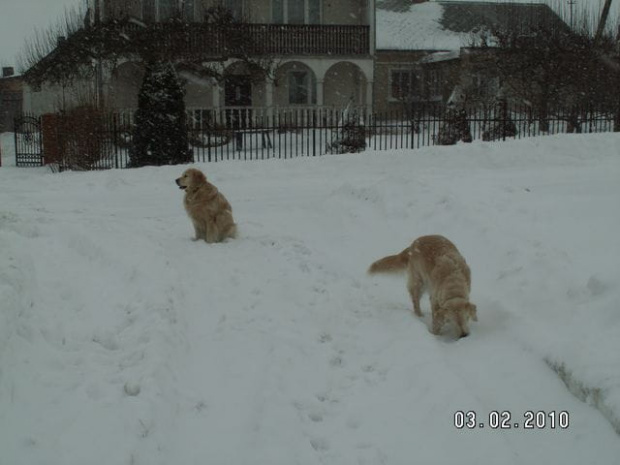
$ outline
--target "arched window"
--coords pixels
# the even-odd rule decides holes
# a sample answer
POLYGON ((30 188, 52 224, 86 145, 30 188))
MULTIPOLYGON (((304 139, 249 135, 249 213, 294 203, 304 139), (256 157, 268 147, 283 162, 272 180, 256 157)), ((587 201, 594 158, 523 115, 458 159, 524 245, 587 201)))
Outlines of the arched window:
POLYGON ((277 24, 319 24, 321 15, 320 0, 273 0, 273 21, 277 24))

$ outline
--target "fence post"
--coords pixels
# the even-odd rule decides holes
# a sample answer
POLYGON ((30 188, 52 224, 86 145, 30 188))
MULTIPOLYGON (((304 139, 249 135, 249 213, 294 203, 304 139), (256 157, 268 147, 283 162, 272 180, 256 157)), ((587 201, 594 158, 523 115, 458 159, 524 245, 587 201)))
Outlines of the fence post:
POLYGON ((115 114, 112 114, 112 141, 114 149, 115 168, 118 170, 120 166, 118 156, 118 143, 117 118, 117 114, 113 113, 115 114))
POLYGON ((313 157, 317 156, 316 155, 316 134, 317 120, 316 109, 313 109, 311 115, 312 113, 312 139, 313 153, 313 157))
POLYGON ((41 116, 42 128, 42 142, 44 163, 47 164, 57 162, 59 167, 59 171, 62 167, 62 149, 61 136, 60 119, 58 115, 53 113, 48 113, 41 116))
POLYGON ((506 126, 508 122, 507 121, 507 101, 503 99, 501 99, 499 104, 500 104, 501 117, 502 123, 502 141, 506 142, 506 126))

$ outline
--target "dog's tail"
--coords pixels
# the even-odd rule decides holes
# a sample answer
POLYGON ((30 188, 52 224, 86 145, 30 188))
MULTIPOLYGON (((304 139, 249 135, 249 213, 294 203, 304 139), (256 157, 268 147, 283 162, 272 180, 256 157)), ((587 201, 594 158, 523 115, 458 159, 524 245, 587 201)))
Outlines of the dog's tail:
POLYGON ((397 273, 404 272, 408 266, 410 254, 409 247, 398 254, 385 257, 374 262, 368 270, 368 274, 385 273, 397 273))

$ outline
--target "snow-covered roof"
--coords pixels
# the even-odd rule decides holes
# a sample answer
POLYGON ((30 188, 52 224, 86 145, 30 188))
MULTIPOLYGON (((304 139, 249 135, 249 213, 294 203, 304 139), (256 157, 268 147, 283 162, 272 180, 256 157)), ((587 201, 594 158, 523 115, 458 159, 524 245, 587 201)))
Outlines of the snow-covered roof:
POLYGON ((441 24, 444 8, 442 4, 431 2, 408 5, 406 0, 378 0, 376 14, 377 42, 377 50, 457 50, 468 44, 470 34, 453 32, 445 29, 441 24))
POLYGON ((448 61, 456 59, 460 57, 460 50, 451 50, 449 51, 443 51, 433 52, 427 55, 418 61, 418 63, 423 64, 442 62, 448 61))
POLYGON ((377 0, 376 20, 377 24, 377 50, 458 50, 462 47, 471 46, 478 35, 497 28, 507 30, 517 30, 526 33, 538 27, 567 27, 557 15, 546 5, 539 3, 505 3, 473 1, 428 1, 413 4, 411 0, 377 0))

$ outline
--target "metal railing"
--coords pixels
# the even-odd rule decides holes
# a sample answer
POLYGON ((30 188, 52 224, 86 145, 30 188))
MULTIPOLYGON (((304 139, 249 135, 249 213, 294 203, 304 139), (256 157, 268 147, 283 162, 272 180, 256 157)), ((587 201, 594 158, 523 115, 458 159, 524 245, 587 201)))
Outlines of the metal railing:
POLYGON ((191 59, 243 55, 249 56, 260 55, 314 55, 351 56, 368 55, 370 51, 370 27, 365 25, 326 25, 258 24, 243 23, 234 25, 234 29, 228 29, 216 24, 194 23, 179 25, 167 23, 156 23, 145 28, 133 23, 119 25, 120 33, 138 48, 145 46, 143 41, 148 41, 150 46, 159 51, 172 53, 179 58, 191 59))
MULTIPOLYGON (((620 107, 563 107, 549 108, 544 118, 535 114, 529 106, 488 105, 470 108, 458 112, 441 104, 415 105, 406 112, 371 113, 365 108, 338 109, 310 107, 274 108, 240 107, 187 109, 187 127, 189 144, 194 162, 216 162, 226 160, 254 160, 274 158, 283 159, 369 150, 387 150, 416 149, 433 145, 444 145, 475 140, 497 141, 573 132, 620 132, 620 107)), ((32 154, 38 155, 38 147, 44 148, 40 163, 52 163, 60 169, 92 170, 130 167, 134 127, 133 111, 97 115, 88 122, 84 117, 67 125, 62 115, 46 115, 43 119, 43 132, 37 133, 37 126, 16 121, 15 144, 20 144, 16 153, 23 158, 23 165, 36 164, 32 154), (27 150, 22 148, 25 141, 34 141, 36 148, 27 150)))

